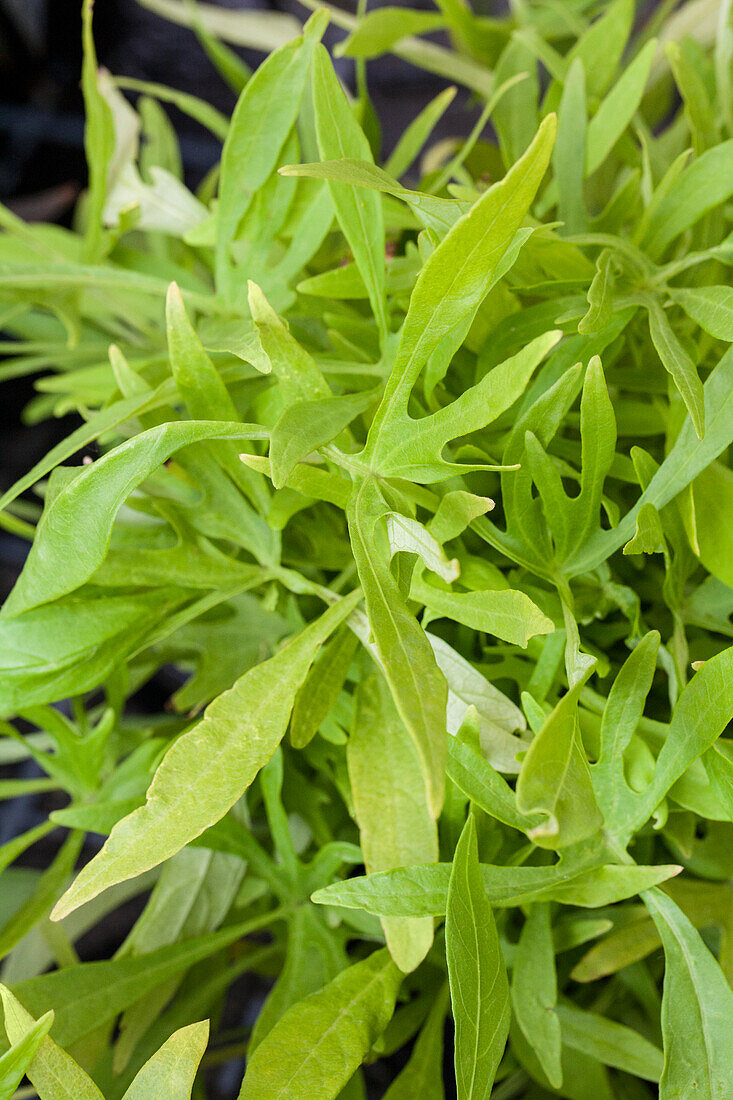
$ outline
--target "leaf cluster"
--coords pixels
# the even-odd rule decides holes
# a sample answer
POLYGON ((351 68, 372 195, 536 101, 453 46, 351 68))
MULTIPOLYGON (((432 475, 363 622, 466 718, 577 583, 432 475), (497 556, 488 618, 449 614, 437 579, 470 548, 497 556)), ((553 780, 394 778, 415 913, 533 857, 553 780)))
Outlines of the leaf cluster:
POLYGON ((26 563, 0 614, 0 762, 35 767, 0 783, 0 799, 55 793, 48 820, 2 846, 0 1097, 29 1096, 25 1076, 41 1100, 207 1096, 207 1068, 245 1057, 242 1100, 365 1098, 374 1063, 403 1052, 384 1099, 443 1098, 444 1034, 451 1034, 458 1098, 724 1100, 733 1082, 733 740, 733 475, 729 463, 733 434, 733 28, 730 3, 662 5, 648 19, 633 1, 516 4, 502 19, 444 0, 434 10, 317 8, 306 23, 166 0, 143 3, 192 27, 238 98, 231 121, 190 95, 97 72, 90 0, 83 2, 88 187, 71 228, 26 224, 0 207, 1 376, 38 375, 29 422, 74 411, 82 423, 0 499, 0 526, 29 543, 26 563), (387 52, 460 85, 480 104, 469 139, 437 143, 431 135, 457 92, 447 87, 414 119, 386 159, 368 89, 368 61, 387 52), (194 193, 186 186, 168 105, 188 113, 222 140, 221 160, 194 193), (133 897, 141 913, 112 959, 80 962, 78 940, 133 897), (265 979, 270 992, 257 1018, 227 1030, 221 1016, 233 984, 244 974, 265 979), (329 19, 349 32, 334 52, 356 59, 357 96, 346 95, 322 40, 329 19), (135 697, 162 669, 177 679, 167 712, 140 716, 135 697), (23 853, 54 830, 59 851, 43 873, 22 866, 23 853), (271 50, 252 74, 225 42, 271 50))

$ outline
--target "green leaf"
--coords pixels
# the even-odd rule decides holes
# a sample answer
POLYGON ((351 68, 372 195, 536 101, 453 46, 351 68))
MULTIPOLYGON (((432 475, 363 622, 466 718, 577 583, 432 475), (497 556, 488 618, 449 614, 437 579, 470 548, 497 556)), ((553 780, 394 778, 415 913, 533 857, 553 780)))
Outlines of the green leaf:
POLYGON ((637 515, 635 536, 622 548, 624 555, 664 553, 666 544, 662 523, 659 513, 653 504, 647 502, 642 505, 637 515))
POLYGON ((39 1095, 39 1100, 103 1100, 102 1094, 92 1080, 71 1057, 46 1035, 53 1023, 55 1015, 48 1011, 36 1024, 33 1017, 6 986, 0 984, 0 997, 3 1007, 5 1028, 10 1042, 14 1045, 21 1043, 31 1034, 40 1039, 35 1055, 27 1068, 28 1076, 39 1095))
MULTIPOLYGON (((471 801, 486 813, 510 827, 526 832, 540 822, 540 818, 526 816, 517 810, 515 793, 500 773, 471 746, 463 742, 457 736, 449 738, 448 747, 447 774, 471 801)), ((517 743, 517 750, 524 747, 517 743)))
POLYGON ((220 75, 237 95, 241 92, 251 75, 251 71, 235 52, 224 45, 217 36, 211 33, 206 24, 198 18, 198 12, 194 12, 194 19, 193 28, 202 47, 220 75))
MULTIPOLYGON (((540 900, 557 900, 565 904, 591 908, 604 906, 634 895, 679 873, 679 866, 637 867, 607 865, 585 871, 566 867, 561 863, 553 867, 511 867, 481 865, 482 877, 489 901, 494 906, 508 907, 540 900)), ((444 914, 451 865, 442 863, 427 867, 405 868, 358 877, 320 889, 311 896, 315 903, 364 909, 379 916, 420 916, 444 914)))
POLYGON ((270 436, 270 466, 273 483, 276 488, 282 488, 296 465, 317 449, 332 441, 357 417, 366 411, 376 400, 373 392, 362 393, 297 402, 285 408, 273 427, 270 436))
MULTIPOLYGON (((449 231, 468 204, 408 189, 382 169, 371 162, 356 158, 343 158, 299 165, 285 165, 278 170, 281 175, 302 177, 335 181, 341 184, 382 192, 395 196, 409 205, 419 219, 442 238, 449 231)), ((351 277, 347 271, 341 273, 344 282, 351 277)), ((362 275, 361 282, 366 290, 368 284, 362 275)), ((316 286, 323 286, 324 279, 322 275, 316 286)))
POLYGON ((730 172, 733 161, 733 140, 729 140, 705 152, 688 166, 672 184, 650 220, 643 242, 645 249, 653 259, 661 257, 669 245, 684 231, 695 224, 708 212, 729 199, 733 191, 733 179, 730 172))
POLYGON ((660 1083, 660 1100, 696 1095, 707 1100, 724 1100, 733 1072, 733 1052, 730 1042, 730 1020, 733 1015, 733 994, 716 962, 690 922, 670 899, 658 890, 645 896, 645 902, 661 936, 665 952, 665 974, 662 1007, 662 1028, 664 1043, 664 1066, 660 1083))
POLYGON ((146 804, 116 824, 101 852, 84 867, 54 910, 53 919, 59 919, 117 882, 125 881, 164 861, 225 815, 270 758, 283 737, 297 693, 321 645, 354 608, 362 595, 357 591, 328 610, 293 639, 273 657, 245 673, 230 690, 219 696, 207 709, 201 722, 173 743, 159 767, 148 792, 146 804))
POLYGON ((613 530, 598 533, 587 541, 585 545, 564 567, 566 574, 575 575, 592 570, 633 537, 639 510, 646 502, 650 502, 659 510, 681 491, 733 441, 733 355, 729 352, 720 360, 703 386, 705 405, 705 434, 702 440, 698 437, 690 419, 685 422, 671 450, 662 463, 636 505, 628 512, 613 530))
POLYGON ((454 490, 446 493, 441 499, 437 509, 429 524, 430 533, 442 544, 459 536, 470 524, 474 519, 485 514, 496 505, 491 498, 479 496, 462 490, 454 490))
POLYGON ((733 290, 724 286, 706 286, 693 288, 669 288, 668 292, 673 301, 682 307, 688 315, 708 333, 714 337, 729 342, 733 342, 733 290))
POLYGON ((404 131, 385 164, 385 171, 396 180, 408 170, 428 139, 431 133, 455 97, 456 91, 455 87, 448 87, 438 94, 411 122, 404 131))
POLYGON ((0 510, 4 508, 56 467, 100 437, 107 431, 115 428, 127 420, 145 413, 170 399, 174 392, 172 380, 168 379, 155 390, 142 392, 122 399, 95 414, 54 448, 10 489, 0 499, 0 510))
POLYGON ((596 265, 596 271, 587 293, 588 310, 578 323, 578 332, 584 335, 601 331, 611 322, 612 310, 612 298, 614 282, 613 269, 614 256, 612 250, 604 249, 599 255, 596 265))
MULTIPOLYGON (((359 826, 360 842, 367 872, 388 870, 404 866, 436 862, 438 858, 437 827, 427 804, 415 746, 398 713, 383 675, 375 668, 362 678, 358 688, 354 723, 347 746, 347 762, 356 819, 359 826)), ((433 937, 432 917, 414 919, 386 919, 383 924, 387 945, 396 964, 406 973, 415 969, 430 949, 433 937)))
POLYGON ((624 753, 633 738, 642 716, 655 671, 660 639, 658 631, 650 631, 632 651, 620 669, 606 700, 600 732, 600 748, 598 758, 592 769, 593 783, 597 801, 603 814, 606 831, 612 832, 623 824, 629 805, 629 790, 624 773, 624 753))
MULTIPOLYGON (((4 1007, 4 1011, 10 1016, 10 1021, 6 1023, 6 1031, 9 1037, 11 1030, 15 1037, 11 1042, 11 1048, 0 1057, 0 1100, 10 1100, 33 1062, 39 1047, 46 1036, 53 1022, 53 1013, 48 1013, 37 1022, 30 1021, 30 1026, 24 1030, 21 1022, 18 1027, 14 1027, 13 1011, 4 1007)), ((3 998, 4 1006, 7 1001, 3 998)))
POLYGON ((182 447, 207 439, 249 439, 266 437, 266 430, 248 425, 200 421, 163 424, 143 432, 109 452, 90 466, 84 468, 60 491, 46 510, 38 526, 35 539, 22 574, 3 608, 3 616, 8 618, 47 603, 76 589, 89 579, 104 558, 117 512, 131 492, 173 454, 182 447))
POLYGON ((585 162, 586 175, 590 175, 602 165, 631 121, 640 104, 658 44, 653 40, 646 44, 602 102, 588 125, 585 162))
POLYGON ((221 378, 203 347, 189 319, 178 285, 174 282, 169 287, 166 302, 166 331, 171 363, 171 369, 178 391, 192 418, 228 421, 232 422, 238 419, 237 410, 221 378))
POLYGON ((531 1044, 544 1072, 553 1088, 561 1088, 563 1077, 561 1063, 561 1026, 557 1011, 557 985, 550 910, 547 904, 536 904, 531 907, 522 929, 514 960, 511 994, 513 1012, 527 1040, 531 1044))
POLYGON ((577 58, 582 61, 588 77, 588 92, 596 97, 603 94, 611 80, 621 58, 633 25, 634 13, 633 0, 614 0, 601 11, 599 16, 583 34, 572 48, 568 56, 571 62, 577 58))
POLYGON ((489 1097, 508 1034, 510 1014, 509 987, 495 923, 480 873, 474 818, 469 816, 456 848, 447 895, 445 936, 452 1008, 455 1024, 455 1072, 459 1100, 489 1097))
POLYGON ((238 226, 257 192, 276 168, 279 155, 296 119, 314 48, 324 32, 329 18, 324 11, 309 21, 302 37, 286 43, 269 56, 246 84, 234 111, 222 154, 217 221, 216 264, 217 288, 231 302, 237 295, 236 270, 232 264, 231 245, 236 238, 238 226))
POLYGON ((594 797, 591 775, 580 735, 578 712, 578 697, 580 689, 579 683, 561 699, 532 743, 522 765, 517 784, 517 807, 523 814, 545 814, 545 822, 531 830, 530 836, 539 847, 558 848, 565 847, 594 835, 601 826, 603 819, 594 797))
POLYGON ((416 1097, 426 1100, 444 1100, 443 1075, 443 1037, 449 992, 447 983, 434 1002, 427 1019, 421 1030, 407 1064, 393 1081, 384 1095, 383 1100, 412 1100, 416 1097))
POLYGON ((391 426, 386 426, 381 435, 383 455, 379 469, 387 476, 407 478, 425 483, 439 481, 454 474, 481 468, 446 461, 443 457, 444 448, 452 440, 483 428, 509 409, 523 394, 535 369, 561 338, 560 330, 552 330, 534 339, 518 353, 495 367, 479 382, 461 394, 449 404, 427 417, 414 419, 408 415, 396 416, 391 426))
POLYGON ((565 1045, 589 1055, 603 1064, 611 1066, 646 1080, 659 1082, 663 1066, 663 1055, 659 1049, 632 1029, 598 1014, 584 1011, 570 1004, 559 1004, 556 1009, 562 1030, 562 1040, 565 1045))
POLYGON ((295 1094, 303 1100, 315 1100, 326 1095, 335 1095, 345 1086, 391 1018, 402 975, 384 949, 347 968, 320 991, 311 994, 288 1010, 257 1048, 249 1062, 238 1100, 282 1100, 295 1094))
MULTIPOLYGON (((369 192, 355 191, 347 185, 329 181, 329 189, 339 222, 368 291, 372 309, 382 337, 386 336, 389 330, 385 299, 385 246, 382 202, 378 195, 369 192)), ((322 159, 354 158, 368 163, 373 159, 368 141, 360 128, 340 86, 327 52, 323 47, 318 47, 315 54, 313 84, 313 95, 319 151, 322 159)))
POLYGON ((403 552, 415 554, 428 569, 448 583, 456 579, 460 573, 460 567, 457 559, 449 560, 445 552, 432 533, 416 520, 409 518, 393 511, 387 515, 387 532, 391 556, 403 552))
POLYGON ((692 547, 709 572, 729 586, 733 588, 733 532, 730 525, 731 509, 733 505, 733 473, 725 466, 717 462, 709 465, 692 483, 689 511, 684 514, 686 528, 692 547))
MULTIPOLYGON (((191 597, 184 589, 169 586, 126 594, 99 594, 85 590, 10 619, 0 619, 0 713, 14 713, 24 707, 57 701, 94 688, 106 679, 121 661, 139 648, 144 648, 159 624, 180 610, 191 597)), ((46 578, 45 569, 40 575, 41 582, 46 578)))
POLYGON ((164 1096, 174 1100, 190 1100, 196 1074, 207 1045, 209 1032, 208 1021, 192 1024, 175 1032, 151 1058, 142 1067, 125 1093, 123 1100, 148 1100, 152 1096, 164 1096))
POLYGON ((81 834, 70 834, 58 854, 41 876, 32 895, 13 915, 4 925, 0 933, 0 958, 5 958, 33 927, 46 918, 72 874, 75 862, 81 849, 83 838, 81 834))
POLYGON ((97 72, 97 61, 92 30, 93 0, 83 0, 82 13, 82 37, 83 45, 82 86, 86 119, 84 141, 89 174, 89 190, 87 204, 87 227, 84 248, 85 257, 92 262, 98 260, 104 252, 102 221, 102 212, 106 199, 108 174, 115 147, 115 128, 112 110, 99 88, 97 72))
POLYGON ((436 817, 443 803, 446 742, 446 710, 447 688, 425 633, 407 606, 389 569, 389 552, 380 545, 380 535, 386 542, 386 532, 380 529, 389 510, 372 477, 355 485, 348 512, 351 544, 362 587, 370 625, 389 686, 401 717, 416 746, 432 812, 436 817))
POLYGON ((300 345, 290 333, 287 327, 272 308, 259 287, 250 281, 248 285, 248 297, 250 309, 263 354, 279 381, 283 399, 286 406, 299 401, 306 401, 331 397, 331 392, 321 372, 313 359, 300 345))
POLYGON ((417 35, 443 28, 446 23, 444 17, 437 13, 387 6, 366 13, 359 21, 357 27, 339 47, 337 52, 341 55, 357 58, 372 58, 388 51, 394 43, 410 35, 417 35))
POLYGON ((725 729, 733 716, 733 647, 728 647, 705 662, 682 693, 674 710, 671 723, 657 760, 652 781, 644 792, 638 797, 633 817, 623 822, 628 830, 635 829, 648 819, 673 785, 684 773, 718 738, 725 729))
POLYGON ((553 167, 558 190, 558 217, 564 224, 564 231, 568 234, 582 233, 586 227, 586 216, 583 195, 583 183, 585 172, 585 147, 586 119, 585 73, 582 62, 576 58, 571 64, 564 85, 558 113, 558 131, 553 153, 553 167))
POLYGON ((650 333, 655 348, 663 365, 672 377, 690 415, 698 437, 702 438, 705 432, 705 406, 703 388, 695 365, 677 338, 665 313, 654 298, 650 298, 644 301, 648 308, 650 333))
POLYGON ((714 114, 704 79, 697 70, 691 58, 687 58, 685 49, 675 42, 667 42, 666 51, 675 80, 685 104, 685 111, 693 138, 695 151, 698 155, 707 148, 716 144, 718 140, 718 131, 714 114))
POLYGON ((542 124, 531 146, 500 183, 489 189, 453 227, 429 258, 416 283, 402 330, 394 365, 384 397, 370 430, 366 453, 376 464, 390 448, 390 429, 405 420, 410 394, 420 371, 437 347, 446 339, 452 340, 463 324, 471 318, 491 286, 495 271, 527 214, 549 162, 555 133, 555 118, 551 115, 542 124))
POLYGON ((116 87, 137 92, 144 96, 154 97, 156 101, 169 103, 207 129, 222 142, 226 139, 229 126, 228 119, 214 107, 197 97, 153 82, 118 76, 115 80, 116 87))
POLYGON ((71 1046, 163 983, 268 923, 268 919, 261 917, 136 957, 123 957, 108 961, 74 964, 21 982, 13 986, 12 992, 28 1012, 36 1015, 44 1004, 54 1010, 53 1036, 63 1046, 71 1046))
POLYGON ((290 728, 290 738, 294 748, 303 748, 310 742, 337 702, 358 646, 358 639, 347 624, 337 630, 311 667, 306 678, 295 699, 290 728))
POLYGON ((524 648, 531 637, 554 632, 554 625, 525 593, 506 589, 501 590, 455 593, 436 588, 416 577, 412 580, 411 597, 424 603, 433 617, 444 616, 524 648))
POLYGON ((503 162, 508 167, 520 158, 530 144, 538 124, 539 83, 536 58, 529 48, 517 37, 512 36, 499 58, 494 76, 496 87, 517 74, 526 74, 527 78, 512 86, 495 108, 493 119, 499 139, 503 162))
POLYGON ((327 928, 318 912, 308 905, 296 909, 289 923, 286 955, 283 967, 277 981, 258 1016, 251 1036, 248 1050, 250 1057, 258 1045, 290 1008, 308 995, 321 989, 347 967, 347 959, 334 933, 327 928))
POLYGON ((599 358, 595 355, 588 364, 582 392, 580 429, 582 443, 580 493, 568 503, 569 522, 571 530, 568 541, 568 550, 571 554, 576 546, 581 545, 598 526, 604 482, 614 460, 616 439, 616 422, 612 403, 609 396, 602 366, 599 358))

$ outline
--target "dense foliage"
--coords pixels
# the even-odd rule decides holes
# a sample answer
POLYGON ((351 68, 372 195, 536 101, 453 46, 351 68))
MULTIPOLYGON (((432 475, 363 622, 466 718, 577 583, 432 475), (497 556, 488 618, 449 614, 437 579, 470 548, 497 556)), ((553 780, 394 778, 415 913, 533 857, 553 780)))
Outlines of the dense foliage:
POLYGON ((358 1098, 392 1075, 384 1100, 443 1098, 444 1037, 454 1046, 458 1098, 723 1099, 733 1088, 733 906, 733 740, 725 734, 733 712, 733 350, 733 234, 733 38, 729 3, 662 4, 645 24, 630 0, 518 3, 504 20, 475 15, 458 0, 440 0, 436 12, 376 9, 358 17, 322 7, 251 75, 223 42, 288 38, 289 27, 254 16, 154 0, 145 4, 194 25, 208 53, 240 94, 231 122, 197 99, 140 83, 134 110, 113 77, 96 69, 88 0, 83 23, 89 185, 73 229, 28 225, 0 210, 0 291, 5 377, 41 371, 30 420, 77 410, 84 423, 0 500, 3 527, 33 542, 0 618, 0 761, 35 760, 45 777, 1 780, 0 797, 65 791, 46 822, 0 848, 4 1026, 0 1093, 54 1100, 208 1096, 204 1067, 247 1053, 242 1100, 358 1098), (411 125, 382 166, 365 62, 388 51, 467 87, 483 109, 468 141, 431 143, 431 133, 456 92, 446 88, 411 125), (167 103, 193 115, 223 140, 222 161, 193 194, 185 187, 167 103), (113 959, 79 963, 74 943, 132 897, 148 898, 113 959), (242 974, 261 975, 272 987, 257 1021, 220 1033, 221 1006, 242 974), (358 98, 347 98, 321 41, 329 16, 351 32, 337 52, 356 58, 358 98), (142 716, 127 703, 162 668, 179 676, 167 713, 142 716), (43 874, 13 863, 44 834, 65 830, 55 860, 43 874), (107 838, 76 873, 87 835, 107 838), (452 45, 414 36, 448 28, 452 45))

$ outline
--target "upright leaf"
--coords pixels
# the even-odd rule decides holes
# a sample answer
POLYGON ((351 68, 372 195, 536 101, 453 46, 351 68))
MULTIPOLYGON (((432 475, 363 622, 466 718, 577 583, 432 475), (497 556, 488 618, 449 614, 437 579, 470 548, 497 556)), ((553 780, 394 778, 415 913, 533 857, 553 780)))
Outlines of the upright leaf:
POLYGON ((705 152, 688 166, 672 184, 664 197, 659 203, 649 223, 644 239, 644 247, 653 258, 660 258, 677 236, 696 223, 710 210, 729 199, 733 191, 733 180, 730 169, 733 164, 733 139, 724 142, 705 152))
POLYGON ((348 513, 351 545, 363 590, 368 617, 387 680, 400 715, 416 746, 432 814, 437 817, 443 802, 446 743, 446 719, 447 687, 425 633, 408 607, 389 569, 390 554, 384 544, 387 536, 382 524, 389 510, 372 477, 355 485, 348 513))
MULTIPOLYGON (((435 862, 438 857, 437 829, 426 800, 425 786, 421 778, 417 751, 398 713, 383 675, 375 668, 359 684, 354 724, 347 747, 347 762, 365 866, 368 872, 389 870, 397 867, 435 862)), ((411 971, 420 963, 431 946, 433 937, 432 918, 385 920, 383 926, 392 958, 403 971, 411 971)))
POLYGON ((106 200, 107 178, 114 151, 115 133, 113 114, 98 85, 97 61, 92 30, 92 17, 94 0, 83 0, 82 15, 82 38, 83 46, 82 87, 86 117, 84 141, 89 174, 89 186, 87 212, 87 227, 84 248, 85 258, 91 262, 97 261, 103 252, 102 231, 102 211, 106 200))
POLYGON ((585 145, 586 123, 585 71, 582 62, 577 58, 572 62, 565 81, 559 108, 557 138, 553 152, 553 166, 558 189, 558 216, 564 223, 564 231, 568 234, 582 233, 585 228, 586 218, 583 194, 583 181, 585 173, 585 145))
POLYGON ((472 318, 490 286, 496 269, 527 214, 549 162, 556 129, 555 116, 549 116, 542 124, 530 148, 499 183, 487 191, 453 227, 429 258, 416 283, 402 330, 394 365, 382 403, 374 419, 367 446, 367 455, 377 464, 386 447, 382 437, 394 422, 404 419, 410 394, 421 369, 441 342, 455 336, 467 319, 472 318))
POLYGON ((650 335, 655 348, 663 365, 672 377, 685 403, 699 438, 705 433, 705 409, 703 388, 694 363, 677 338, 666 315, 656 300, 649 298, 648 303, 650 335))
POLYGON ((543 813, 546 821, 532 830, 529 836, 541 847, 557 848, 566 847, 594 835, 601 826, 603 819, 594 797, 590 770, 581 739, 578 714, 579 683, 560 700, 534 740, 523 762, 517 785, 517 805, 520 811, 527 814, 543 813))
POLYGON ((600 733, 600 749, 597 761, 592 768, 594 787, 598 804, 604 816, 605 827, 610 833, 622 825, 629 809, 629 791, 624 772, 624 753, 632 739, 642 716, 655 671, 660 638, 658 631, 650 631, 639 643, 623 664, 608 695, 603 714, 600 733))
POLYGON ((645 45, 602 102, 588 125, 586 151, 586 174, 590 175, 598 169, 612 150, 632 119, 641 101, 657 46, 653 39, 645 45))
POLYGON ((695 929, 670 898, 658 890, 646 895, 644 899, 661 936, 665 953, 665 974, 662 1007, 662 1028, 664 1043, 664 1067, 660 1083, 660 1100, 677 1100, 694 1095, 706 1100, 724 1100, 733 1078, 733 1049, 730 1043, 730 1029, 733 1018, 733 994, 717 963, 695 929))
POLYGON ((509 987, 492 911, 484 889, 479 867, 474 818, 469 816, 456 849, 448 890, 445 934, 452 1007, 456 1030, 455 1047, 455 1071, 459 1100, 488 1100, 508 1035, 510 1012, 509 987))
POLYGON ((526 1039, 532 1046, 551 1085, 555 1088, 561 1088, 563 1078, 561 1062, 561 1027, 556 1010, 557 1000, 557 984, 550 912, 548 904, 539 903, 532 906, 523 926, 514 961, 511 991, 513 1011, 526 1039))
MULTIPOLYGON (((330 194, 342 229, 368 291, 373 312, 382 337, 389 332, 385 298, 385 248, 382 202, 378 194, 329 181, 330 194)), ((372 156, 368 141, 358 124, 341 88, 326 50, 321 45, 316 50, 314 62, 313 95, 319 149, 322 159, 352 158, 371 163, 372 156)))
POLYGON ((254 196, 276 167, 279 155, 296 119, 314 48, 325 30, 328 19, 324 10, 309 21, 302 37, 285 44, 271 54, 246 84, 234 112, 222 155, 217 223, 216 262, 217 285, 221 293, 231 301, 236 295, 237 283, 230 250, 237 233, 237 229, 254 196))
POLYGON ((192 1024, 175 1032, 151 1058, 142 1067, 125 1093, 122 1100, 149 1100, 153 1096, 167 1097, 171 1100, 190 1100, 198 1067, 206 1048, 209 1032, 208 1021, 192 1024))
POLYGON ((446 1012, 448 1007, 449 990, 446 984, 436 999, 415 1043, 409 1062, 394 1080, 384 1095, 383 1100, 412 1100, 418 1096, 423 1100, 444 1100, 443 1073, 443 1036, 446 1012))

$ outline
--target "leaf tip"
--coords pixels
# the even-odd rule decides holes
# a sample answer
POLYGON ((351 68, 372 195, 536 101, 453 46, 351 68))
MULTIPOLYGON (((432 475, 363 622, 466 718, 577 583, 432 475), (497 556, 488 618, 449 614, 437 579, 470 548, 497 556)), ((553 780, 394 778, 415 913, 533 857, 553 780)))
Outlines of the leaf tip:
POLYGON ((329 11, 326 7, 322 7, 314 11, 303 27, 303 37, 315 43, 320 42, 330 21, 330 15, 329 11))

